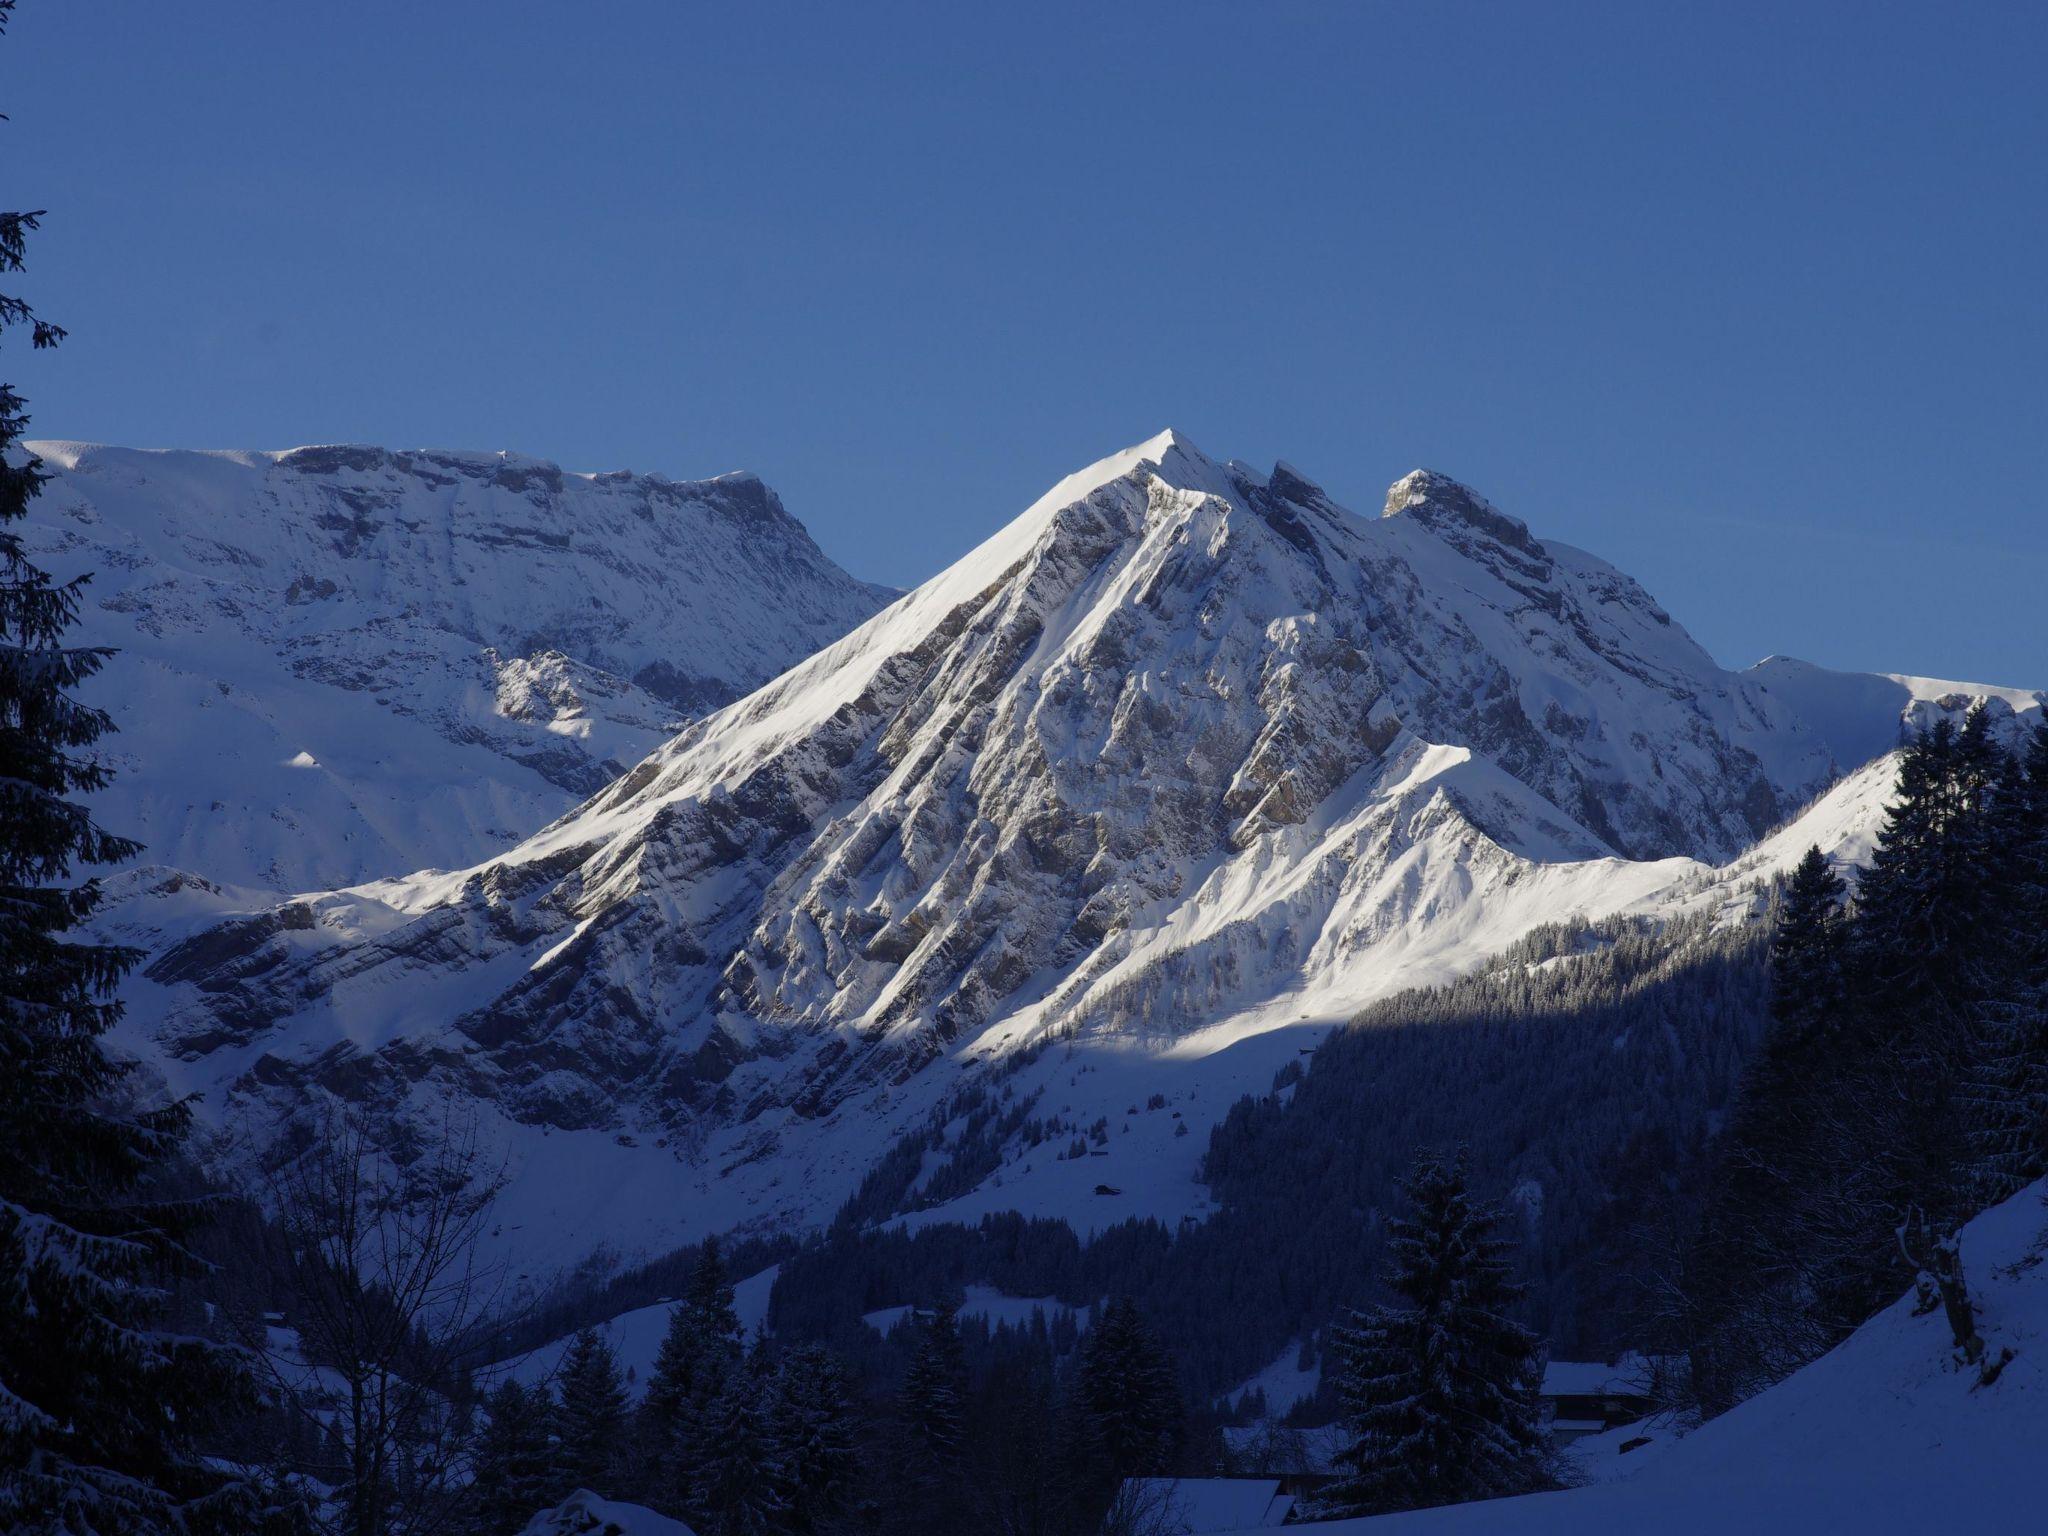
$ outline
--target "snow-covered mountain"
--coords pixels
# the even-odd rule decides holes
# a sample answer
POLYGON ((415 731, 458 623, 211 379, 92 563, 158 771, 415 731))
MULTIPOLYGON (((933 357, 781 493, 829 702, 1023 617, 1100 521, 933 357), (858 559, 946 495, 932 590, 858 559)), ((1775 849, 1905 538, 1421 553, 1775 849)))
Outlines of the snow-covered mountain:
POLYGON ((895 594, 853 579, 827 559, 769 489, 749 475, 688 483, 626 473, 584 476, 520 456, 326 447, 279 453, 149 452, 48 441, 31 445, 55 474, 24 531, 38 563, 64 576, 91 571, 81 634, 121 653, 89 691, 122 728, 108 745, 119 776, 98 807, 104 823, 147 844, 143 858, 212 880, 295 892, 488 857, 594 792, 690 720, 747 692, 869 616, 895 594))
MULTIPOLYGON (((1170 432, 1068 478, 980 549, 758 691, 691 725, 589 801, 500 856, 458 871, 376 882, 255 910, 233 893, 137 882, 115 920, 157 955, 132 991, 131 1039, 247 1136, 327 1094, 400 1108, 457 1094, 503 1124, 515 1170, 510 1219, 565 1259, 602 1242, 628 1252, 735 1225, 817 1221, 829 1215, 891 1138, 978 1083, 1078 1126, 1115 1117, 1109 1159, 1066 1160, 1019 1140, 949 1215, 1006 1207, 1094 1222, 1200 1211, 1198 1131, 1367 1000, 1464 971, 1538 923, 1711 902, 1747 910, 1747 884, 1819 840, 1845 849, 1868 837, 1888 779, 1861 748, 1896 737, 1901 710, 1961 709, 1981 689, 1869 694, 1868 680, 1779 662, 1745 675, 1720 669, 1635 582, 1586 553, 1550 543, 1456 482, 1420 471, 1395 484, 1379 519, 1353 517, 1296 471, 1213 462, 1170 432)), ((2040 707, 2025 694, 1993 698, 2000 713, 2040 707)))

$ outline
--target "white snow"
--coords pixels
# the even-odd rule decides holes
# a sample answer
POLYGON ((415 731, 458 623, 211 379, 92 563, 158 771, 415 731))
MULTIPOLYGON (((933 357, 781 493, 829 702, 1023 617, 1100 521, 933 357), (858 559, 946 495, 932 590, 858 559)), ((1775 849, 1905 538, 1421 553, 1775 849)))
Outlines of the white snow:
POLYGON ((1928 1532, 2017 1532, 2040 1528, 2042 1449, 2048 1442, 2048 1212, 2038 1183, 1972 1221, 1963 1233, 1964 1263, 1989 1349, 2017 1352, 1993 1386, 1978 1387, 1974 1370, 1958 1366, 1940 1310, 1915 1317, 1910 1295, 1872 1319, 1830 1354, 1687 1436, 1675 1439, 1665 1425, 1630 1426, 1573 1447, 1599 1481, 1582 1489, 1372 1519, 1305 1524, 1303 1536, 1640 1536, 1719 1536, 1728 1532, 1921 1536, 1928 1532), (1621 1456, 1618 1444, 1648 1433, 1652 1443, 1621 1456))
POLYGON ((642 1506, 604 1499, 581 1488, 558 1505, 536 1514, 519 1536, 693 1536, 692 1530, 681 1522, 642 1506))
POLYGON ((1305 1369, 1300 1364, 1300 1343, 1296 1341, 1290 1343, 1266 1368, 1221 1396, 1219 1401, 1225 1405, 1233 1405, 1247 1394, 1256 1391, 1262 1393, 1267 1417, 1278 1420, 1298 1403, 1312 1396, 1320 1384, 1322 1369, 1320 1356, 1305 1369))
MULTIPOLYGON (((1071 1313, 1085 1330, 1093 1313, 1090 1306, 1073 1307, 1053 1297, 1024 1298, 1011 1296, 985 1285, 965 1286, 958 1316, 984 1319, 992 1329, 999 1326, 1027 1327, 1035 1316, 1050 1322, 1062 1312, 1071 1313)), ((873 1310, 863 1314, 863 1322, 885 1336, 910 1319, 916 1309, 907 1303, 873 1310)))
POLYGON ((1206 1478, 1132 1478, 1122 1485, 1124 1507, 1136 1513, 1143 1524, 1136 1526, 1154 1536, 1183 1536, 1190 1532, 1235 1532, 1275 1528, 1283 1525, 1296 1500, 1283 1492, 1278 1479, 1210 1477, 1206 1478))
MULTIPOLYGON (((668 1301, 625 1312, 594 1326, 612 1349, 630 1396, 637 1399, 644 1393, 677 1301, 668 1301)), ((770 1296, 780 1265, 771 1266, 734 1284, 734 1309, 747 1339, 765 1329, 770 1296)), ((527 1385, 552 1382, 573 1339, 572 1333, 505 1364, 506 1374, 527 1385)))
MULTIPOLYGON (((991 1081, 1074 1127, 1109 1121, 1101 1156, 1060 1158, 1071 1134, 1005 1149, 1003 1164, 969 1195, 907 1217, 913 1224, 1007 1210, 1066 1218, 1084 1233, 1138 1215, 1173 1222, 1208 1210, 1196 1173, 1212 1123, 1372 1000, 1464 974, 1541 923, 1706 910, 1743 922, 1757 911, 1754 884, 1817 842, 1847 860, 1867 851, 1889 777, 1859 759, 1849 704, 1807 723, 1787 667, 1747 676, 1721 670, 1634 582, 1586 553, 1538 541, 1449 481, 1411 475, 1378 521, 1356 519, 1299 482, 1217 464, 1168 432, 1063 481, 976 551, 755 692, 687 727, 601 793, 494 859, 309 895, 305 920, 202 984, 134 982, 123 1038, 225 1125, 255 1127, 299 1107, 337 1042, 369 1054, 400 1044, 451 1065, 408 1089, 424 1106, 446 1089, 471 1096, 509 1159, 504 1238, 535 1270, 604 1247, 631 1258, 711 1232, 824 1222, 881 1152, 964 1085, 991 1081), (1818 795, 1796 822, 1760 839, 1765 823, 1818 795)), ((159 950, 237 910, 229 894, 134 886, 113 918, 120 935, 159 950)), ((327 773, 346 747, 301 732, 327 773)), ((546 691, 522 672, 494 697, 546 691)))
POLYGON ((2039 717, 2045 695, 2041 692, 1886 673, 1846 673, 1787 657, 1771 656, 1745 673, 1774 697, 1785 701, 1820 733, 1845 771, 1897 747, 1901 723, 1927 724, 1935 711, 1959 715, 1971 699, 1993 699, 2019 716, 2039 717))
POLYGON ((656 476, 578 476, 520 455, 402 452, 360 447, 204 454, 40 441, 29 445, 55 473, 22 529, 32 557, 61 578, 90 572, 80 637, 121 653, 82 692, 121 728, 104 746, 118 777, 95 803, 106 826, 144 841, 148 859, 220 881, 291 891, 332 888, 377 875, 472 864, 560 814, 706 707, 666 700, 633 679, 665 665, 721 700, 751 689, 868 616, 890 595, 835 568, 752 476, 683 483, 656 476))

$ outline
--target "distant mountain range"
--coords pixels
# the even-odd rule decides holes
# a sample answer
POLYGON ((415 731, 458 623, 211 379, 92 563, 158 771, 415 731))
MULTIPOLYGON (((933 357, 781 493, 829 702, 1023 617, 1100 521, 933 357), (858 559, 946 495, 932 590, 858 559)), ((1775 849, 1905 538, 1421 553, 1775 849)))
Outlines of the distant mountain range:
POLYGON ((1067 478, 968 557, 892 603, 829 565, 756 480, 577 479, 531 461, 342 450, 229 458, 45 449, 66 471, 39 514, 139 638, 113 705, 129 731, 131 796, 166 865, 125 876, 109 924, 153 954, 130 988, 126 1040, 177 1085, 200 1090, 233 1158, 330 1095, 405 1116, 459 1100, 501 1132, 512 1172, 504 1235, 537 1263, 657 1249, 709 1231, 821 1223, 904 1131, 946 1126, 913 1186, 965 1190, 918 1221, 1013 1209, 1091 1224, 1202 1213, 1199 1131, 1373 998, 1466 972, 1538 924, 1611 915, 1756 910, 1755 884, 1816 842, 1853 860, 1875 832, 1900 724, 1987 703, 2004 720, 2039 711, 2044 695, 1769 661, 1742 674, 1721 669, 1636 582, 1587 553, 1541 538, 1470 489, 1426 471, 1399 480, 1377 520, 1345 512, 1299 471, 1214 461, 1169 432, 1067 478), (265 769, 189 833, 160 804, 196 804, 208 741, 262 754, 265 769), (426 768, 368 762, 369 723, 435 748, 426 768), (362 827, 379 853, 432 845, 415 875, 358 856, 336 829, 362 827), (408 844, 412 792, 459 825, 408 844), (333 798, 286 795, 333 758, 346 763, 333 798), (536 783, 596 792, 559 818, 536 783), (495 765, 485 787, 444 767, 458 751, 495 765), (994 1098, 1011 1107, 992 1134, 961 1107, 994 1098), (666 723, 758 685, 654 745, 666 723), (269 692, 221 675, 246 653, 269 692), (1100 1123, 1099 1156, 1058 1155, 1100 1123), (288 902, 233 887, 251 880, 301 891, 288 902))
POLYGON ((689 721, 744 694, 865 619, 896 594, 853 579, 827 559, 767 486, 748 474, 690 483, 632 474, 575 475, 521 456, 324 447, 277 453, 150 452, 48 441, 30 445, 55 473, 26 528, 35 559, 63 576, 91 571, 82 637, 121 650, 92 693, 123 728, 107 745, 120 774, 100 808, 105 823, 146 843, 146 858, 219 880, 293 892, 436 865, 463 866, 498 852, 600 788, 689 721))

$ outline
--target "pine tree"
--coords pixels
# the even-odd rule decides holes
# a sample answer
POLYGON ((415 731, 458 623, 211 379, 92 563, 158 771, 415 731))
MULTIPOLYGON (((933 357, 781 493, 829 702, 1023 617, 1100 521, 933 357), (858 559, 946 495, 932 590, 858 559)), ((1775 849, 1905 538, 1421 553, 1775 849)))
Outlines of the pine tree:
POLYGON ((689 1518, 700 1536, 763 1536, 781 1529, 789 1507, 784 1488, 785 1469, 778 1457, 770 1422, 771 1387, 758 1356, 728 1373, 700 1428, 695 1449, 689 1518))
POLYGON ((660 1509, 681 1512, 688 1508, 695 1471, 689 1460, 705 1415, 741 1359, 741 1327, 717 1240, 706 1240, 681 1299, 672 1309, 633 1431, 640 1453, 627 1486, 634 1496, 660 1509))
POLYGON ((476 1536, 501 1536, 521 1530, 534 1514, 557 1500, 558 1493, 552 1432, 553 1405, 545 1386, 528 1387, 509 1379, 493 1390, 485 1402, 486 1423, 479 1437, 474 1460, 472 1530, 476 1536))
POLYGON ((1830 1080, 1842 1056, 1855 1048, 1844 965, 1847 919, 1842 907, 1845 886, 1816 846, 1806 853, 1784 890, 1771 943, 1771 1020, 1761 1048, 1744 1071, 1730 1128, 1716 1158, 1712 1184, 1692 1262, 1687 1346, 1693 1387, 1703 1405, 1719 1412, 1824 1346, 1811 1305, 1817 1286, 1811 1203, 1834 1201, 1841 1147, 1812 1111, 1816 1087, 1830 1080))
MULTIPOLYGON (((1995 1058, 2010 1039, 2010 945, 1999 940, 2009 915, 2004 898, 2008 865, 1998 842, 1996 800, 2003 762, 1982 703, 1971 709, 1959 732, 1944 718, 1916 737, 1902 756, 1899 784, 1859 889, 1854 934, 1854 967, 1867 1033, 1854 1090, 1878 1115, 1858 1150, 1879 1173, 1870 1224, 1873 1241, 1888 1238, 1909 1207, 1925 1212, 1939 1233, 1951 1233, 1981 1202, 1982 1125, 1998 1116, 1995 1058)), ((1871 1269, 1873 1299, 1891 1287, 1897 1277, 1888 1255, 1871 1269)))
POLYGON ((1846 985, 1843 970, 1845 886, 1817 845, 1808 849, 1786 887, 1771 945, 1773 1032, 1767 1047, 1781 1053, 1806 1043, 1838 1024, 1846 985))
POLYGON ((907 1373, 902 1396, 904 1422, 913 1445, 933 1464, 950 1465, 957 1457, 960 1447, 965 1370, 964 1350, 958 1330, 956 1309, 948 1304, 937 1308, 924 1324, 920 1341, 907 1373))
POLYGON ((625 1395, 613 1349, 596 1329, 586 1329, 575 1337, 564 1359, 559 1385, 557 1483, 563 1495, 581 1488, 606 1496, 615 1493, 627 1416, 625 1395))
POLYGON ((776 1375, 771 1430, 774 1457, 780 1468, 787 1502, 783 1525, 794 1536, 810 1536, 832 1529, 856 1510, 860 1471, 859 1436, 853 1392, 845 1365, 820 1347, 806 1346, 789 1352, 776 1375))
POLYGON ((2048 1117, 2048 725, 2038 725, 2014 752, 2002 754, 1980 823, 1992 880, 1981 901, 1979 924, 1969 941, 1966 974, 1970 983, 1962 1004, 1968 1019, 1968 1061, 1958 1097, 1968 1123, 1970 1205, 1982 1206, 2005 1199, 2043 1171, 2048 1117))
POLYGON ((1989 709, 1978 704, 1958 729, 1945 719, 1914 735, 1900 755, 1897 786, 1848 919, 1814 921, 1833 901, 1809 858, 1788 891, 1774 953, 1774 1024, 1765 1049, 1746 1076, 1688 1277, 1694 1304, 1687 1345, 1694 1389, 1708 1412, 1724 1409, 1830 1347, 1907 1281, 1899 1232, 1911 1228, 1919 1255, 1951 1254, 1956 1227, 1978 1208, 2010 1193, 2041 1167, 2037 1132, 2046 1068, 2039 1001, 2048 982, 2033 830, 2044 820, 2030 770, 1999 747, 1989 709))
POLYGON ((1506 1315, 1520 1293, 1508 1276, 1508 1243, 1494 1235, 1500 1216, 1470 1199, 1463 1166, 1424 1155, 1401 1185, 1412 1213, 1390 1224, 1392 1265, 1387 1281, 1400 1300, 1359 1315, 1339 1334, 1340 1388, 1349 1443, 1338 1459, 1345 1471, 1324 1499, 1333 1514, 1365 1514, 1416 1508, 1535 1490, 1553 1482, 1552 1462, 1537 1410, 1540 1364, 1537 1340, 1506 1315))
POLYGON ((901 1536, 949 1532, 960 1524, 966 1491, 962 1455, 964 1434, 965 1354, 953 1306, 941 1306, 921 1321, 917 1344, 906 1373, 884 1455, 880 1527, 901 1536))
POLYGON ((741 1357, 742 1329, 736 1312, 733 1292, 716 1238, 705 1241, 682 1299, 672 1311, 649 1381, 647 1403, 657 1413, 675 1413, 690 1401, 714 1396, 724 1376, 741 1357))
MULTIPOLYGON (((1903 751, 1895 796, 1887 808, 1869 866, 1858 884, 1855 962, 1869 1002, 1900 1032, 1911 1032, 1918 1014, 1932 1013, 1920 1026, 1936 1035, 1953 1027, 1960 966, 1994 903, 2001 867, 1987 812, 1998 777, 2001 754, 1991 734, 1988 712, 1980 705, 1970 711, 1960 732, 1944 717, 1916 736, 1903 751)), ((1951 1042, 1946 1035, 1927 1043, 1937 1054, 1951 1042)))
POLYGON ((2021 765, 2008 818, 2013 874, 2011 898, 2015 929, 2022 936, 2015 959, 2024 1003, 2014 1092, 2016 1121, 2023 1147, 2021 1173, 2030 1179, 2048 1171, 2048 719, 2034 727, 2016 761, 2021 765))
MULTIPOLYGON (((260 1494, 202 1460, 195 1438, 253 1401, 253 1386, 239 1356, 156 1325, 163 1277, 191 1261, 180 1237, 207 1213, 202 1205, 147 1201, 137 1192, 182 1138, 190 1113, 183 1103, 140 1113, 121 1107, 128 1068, 109 1059, 100 1039, 121 1015, 111 993, 137 957, 130 949, 69 937, 101 900, 96 881, 70 884, 72 868, 128 858, 138 845, 103 831, 71 797, 103 787, 110 775, 88 752, 113 723, 69 694, 101 668, 109 652, 63 644, 79 610, 84 578, 59 585, 32 563, 16 528, 46 479, 37 457, 20 454, 26 402, 11 386, 0 385, 0 1528, 10 1533, 253 1530, 262 1517, 260 1494)), ((0 273, 19 273, 39 212, 0 212, 0 273)), ((65 334, 17 298, 0 294, 0 333, 26 325, 34 348, 54 346, 65 334)), ((14 6, 0 0, 0 31, 14 6)))
POLYGON ((1057 1533, 1090 1529, 1077 1512, 1099 1506, 1096 1489, 1079 1487, 1086 1468, 1077 1456, 1055 1376, 1052 1341, 1041 1314, 1011 1349, 996 1350, 970 1401, 966 1433, 972 1457, 968 1471, 976 1529, 1025 1533, 1057 1533))
POLYGON ((1183 1428, 1184 1412, 1172 1364, 1132 1300, 1126 1297, 1110 1300, 1082 1342, 1071 1396, 1077 1443, 1095 1467, 1094 1482, 1112 1485, 1126 1477, 1156 1475, 1168 1471, 1183 1428))

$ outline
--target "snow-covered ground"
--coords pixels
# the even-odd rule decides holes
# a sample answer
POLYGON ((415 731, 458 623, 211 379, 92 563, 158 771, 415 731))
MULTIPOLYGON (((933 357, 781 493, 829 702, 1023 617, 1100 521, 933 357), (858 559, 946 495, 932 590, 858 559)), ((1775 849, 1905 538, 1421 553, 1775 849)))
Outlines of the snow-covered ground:
POLYGON ((1839 763, 1850 765, 1889 752, 1898 745, 1898 721, 1913 725, 1929 724, 1937 713, 1956 714, 1973 698, 1994 698, 2021 715, 2041 709, 2040 692, 1890 673, 1851 673, 1828 669, 1789 657, 1772 656, 1745 673, 1776 698, 1787 703, 1822 736, 1839 763))
POLYGON ((1832 1353, 1682 1439, 1659 1425, 1635 1426, 1577 1443, 1572 1450, 1598 1482, 1580 1489, 1371 1519, 1303 1525, 1304 1536, 1719 1536, 1736 1531, 1792 1536, 1926 1536, 1930 1532, 2010 1534, 2043 1528, 2042 1472, 2048 1465, 2048 1209, 2039 1183, 1975 1219, 1962 1234, 1964 1261, 1989 1351, 2013 1348, 2015 1356, 1989 1388, 1956 1362, 1940 1311, 1915 1317, 1910 1296, 1874 1317, 1832 1353), (1618 1446, 1648 1433, 1652 1442, 1623 1455, 1618 1446))
POLYGON ((558 1505, 536 1514, 518 1536, 693 1536, 692 1530, 681 1522, 641 1506, 601 1498, 587 1490, 578 1490, 558 1505))
MULTIPOLYGON (((1062 1312, 1071 1313, 1083 1327, 1087 1327, 1092 1311, 1091 1307, 1074 1308, 1053 1297, 1015 1297, 983 1284, 964 1287, 964 1295, 958 1310, 959 1316, 983 1319, 992 1328, 1004 1325, 1019 1327, 1028 1325, 1036 1315, 1050 1321, 1062 1312)), ((879 1309, 863 1314, 863 1321, 879 1333, 888 1334, 910 1318, 915 1308, 909 1305, 899 1305, 879 1309)))
POLYGON ((1249 1393, 1256 1391, 1262 1395, 1268 1416, 1276 1420, 1285 1415, 1295 1404, 1312 1396, 1320 1384, 1322 1372, 1320 1358, 1305 1368, 1300 1362, 1300 1343, 1292 1342, 1263 1370, 1221 1396, 1220 1401, 1226 1405, 1233 1405, 1249 1393))
MULTIPOLYGON (((626 1312, 596 1326, 612 1349, 631 1398, 643 1395, 676 1302, 668 1301, 626 1312)), ((748 1340, 765 1328, 770 1296, 780 1265, 769 1267, 734 1284, 734 1310, 748 1340)), ((573 1338, 572 1334, 542 1346, 506 1364, 505 1374, 527 1385, 552 1382, 573 1338)))

